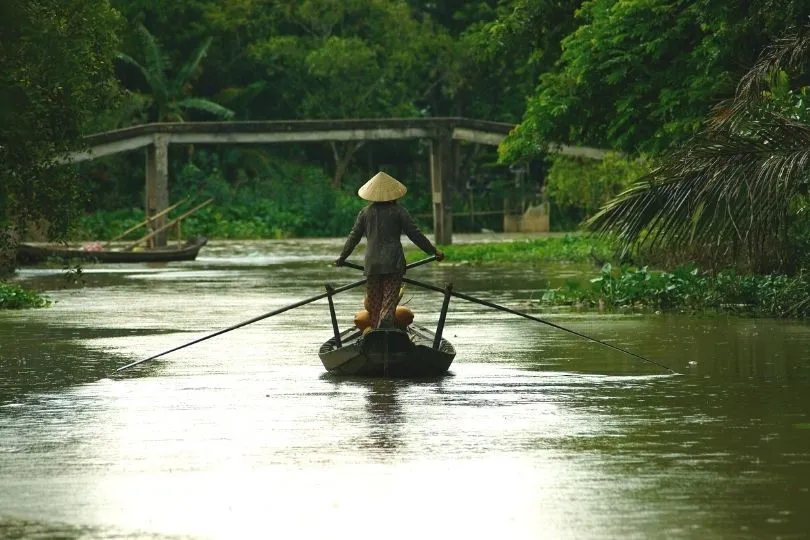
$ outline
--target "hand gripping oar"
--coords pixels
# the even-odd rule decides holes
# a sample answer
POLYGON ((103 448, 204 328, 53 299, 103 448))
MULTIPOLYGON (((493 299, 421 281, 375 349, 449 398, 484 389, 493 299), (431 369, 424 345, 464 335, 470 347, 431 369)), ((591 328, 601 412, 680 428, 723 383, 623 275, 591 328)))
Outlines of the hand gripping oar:
MULTIPOLYGON (((322 294, 303 300, 261 315, 229 327, 207 335, 192 341, 144 359, 133 362, 116 369, 116 373, 157 358, 167 354, 201 342, 206 340, 253 323, 310 303, 326 298, 330 293, 322 293, 322 294)), ((330 294, 334 294, 348 290, 363 284, 368 280, 364 279, 347 285, 336 288, 330 294)))
MULTIPOLYGON (((634 353, 622 348, 610 344, 600 340, 569 329, 537 317, 503 306, 481 299, 470 296, 459 292, 453 291, 449 293, 455 297, 515 315, 547 325, 599 344, 634 357, 667 370, 674 374, 679 374, 667 366, 634 353)), ((403 277, 403 282, 445 294, 447 290, 432 285, 415 280, 403 277)))

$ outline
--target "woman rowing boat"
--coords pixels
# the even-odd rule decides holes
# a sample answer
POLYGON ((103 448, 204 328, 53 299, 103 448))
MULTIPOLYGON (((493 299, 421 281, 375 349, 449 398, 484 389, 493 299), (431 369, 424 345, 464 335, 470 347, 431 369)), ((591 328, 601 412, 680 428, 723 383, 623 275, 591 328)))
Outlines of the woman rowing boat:
POLYGON ((396 202, 408 191, 404 185, 384 172, 380 172, 358 189, 358 195, 371 203, 359 212, 354 225, 335 264, 341 267, 364 235, 367 239, 364 272, 368 279, 366 293, 372 328, 391 326, 405 270, 405 258, 400 238, 403 233, 422 250, 441 261, 444 256, 419 229, 406 209, 396 202))

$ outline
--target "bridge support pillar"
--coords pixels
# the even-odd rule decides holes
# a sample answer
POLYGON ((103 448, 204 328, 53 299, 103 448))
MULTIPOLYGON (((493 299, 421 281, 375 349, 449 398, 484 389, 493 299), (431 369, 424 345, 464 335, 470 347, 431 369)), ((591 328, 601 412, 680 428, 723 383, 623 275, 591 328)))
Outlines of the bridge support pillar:
MULTIPOLYGON (((168 178, 169 172, 168 159, 168 136, 158 134, 153 136, 153 143, 147 147, 146 156, 146 215, 150 220, 150 227, 153 231, 166 225, 168 218, 166 213, 153 219, 151 218, 169 207, 168 178)), ((163 247, 167 246, 168 230, 162 230, 153 237, 153 247, 163 247)))
POLYGON ((430 162, 434 235, 435 243, 445 245, 452 244, 452 218, 451 187, 455 184, 456 166, 456 157, 458 150, 458 144, 449 136, 431 140, 430 153, 430 162))

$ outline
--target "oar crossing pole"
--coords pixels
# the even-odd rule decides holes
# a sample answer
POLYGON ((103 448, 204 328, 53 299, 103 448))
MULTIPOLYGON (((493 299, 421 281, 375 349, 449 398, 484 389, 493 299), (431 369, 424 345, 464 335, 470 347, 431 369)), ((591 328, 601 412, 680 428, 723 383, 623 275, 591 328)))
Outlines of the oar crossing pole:
MULTIPOLYGON (((437 331, 437 337, 434 343, 434 349, 438 346, 444 326, 444 319, 449 299, 452 296, 465 300, 541 323, 604 346, 631 356, 664 369, 674 374, 679 374, 670 367, 622 348, 564 327, 546 320, 503 306, 459 292, 453 291, 452 284, 443 289, 434 285, 411 279, 403 276, 403 282, 436 292, 443 293, 445 297, 437 331)), ((406 266, 406 270, 437 259, 434 255, 406 266)), ((364 267, 345 261, 345 265, 362 271, 364 267)))
POLYGON ((445 325, 446 318, 453 287, 452 283, 449 283, 444 290, 444 298, 436 331, 433 344, 433 348, 437 350, 439 349, 441 343, 443 330, 445 325))
MULTIPOLYGON (((452 284, 448 284, 444 289, 430 284, 404 277, 402 282, 444 294, 442 309, 433 346, 437 349, 440 343, 450 298, 455 297, 544 324, 629 355, 648 363, 658 366, 674 374, 679 374, 665 365, 631 352, 627 350, 534 316, 475 297, 454 291, 452 284)), ((335 294, 346 291, 366 283, 367 279, 363 279, 353 283, 336 288, 326 284, 326 292, 321 294, 289 305, 242 322, 144 359, 133 362, 116 369, 117 373, 154 359, 259 321, 325 298, 328 299, 336 345, 340 347, 340 337, 332 297, 335 294)), ((410 269, 435 260, 435 255, 405 266, 410 269)), ((363 271, 363 267, 350 262, 344 261, 345 266, 363 271)))
POLYGON ((330 312, 330 316, 333 329, 335 343, 335 347, 339 348, 342 346, 339 328, 333 300, 333 296, 335 293, 334 287, 330 284, 326 284, 325 286, 327 294, 328 304, 330 312))
MULTIPOLYGON (((132 362, 116 369, 115 373, 120 372, 184 348, 265 319, 322 299, 328 298, 337 347, 340 346, 340 336, 332 299, 334 295, 357 287, 366 283, 367 279, 363 279, 350 284, 336 288, 328 285, 325 293, 303 300, 239 323, 218 331, 144 359, 132 362)), ((432 261, 437 257, 432 256, 410 264, 405 268, 413 268, 432 261)), ((346 262, 346 266, 363 270, 360 266, 346 262)))

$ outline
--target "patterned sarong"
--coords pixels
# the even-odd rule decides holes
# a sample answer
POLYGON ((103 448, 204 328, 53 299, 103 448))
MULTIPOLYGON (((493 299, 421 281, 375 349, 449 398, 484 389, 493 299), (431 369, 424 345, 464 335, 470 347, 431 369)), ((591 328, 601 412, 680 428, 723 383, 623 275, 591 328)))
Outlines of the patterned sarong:
POLYGON ((393 325, 393 317, 399 298, 399 293, 402 282, 402 274, 388 274, 372 275, 368 276, 366 291, 368 303, 368 310, 370 315, 372 328, 376 328, 381 325, 388 326, 393 325))

